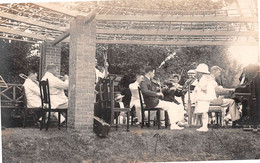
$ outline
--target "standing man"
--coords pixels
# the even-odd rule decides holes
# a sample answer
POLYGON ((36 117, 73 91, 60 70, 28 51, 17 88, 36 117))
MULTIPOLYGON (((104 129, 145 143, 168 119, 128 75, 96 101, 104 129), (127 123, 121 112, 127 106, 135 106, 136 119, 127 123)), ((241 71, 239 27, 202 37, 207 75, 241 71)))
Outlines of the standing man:
POLYGON ((160 92, 156 92, 155 87, 152 83, 151 81, 153 78, 155 74, 155 70, 151 67, 146 67, 145 70, 144 82, 143 80, 140 85, 144 100, 145 103, 148 108, 155 108, 153 107, 161 108, 166 111, 168 112, 169 118, 171 125, 170 129, 173 130, 179 130, 184 128, 177 125, 177 122, 181 121, 182 115, 183 113, 181 108, 180 105, 178 105, 172 102, 164 101, 159 99, 159 97, 161 97, 164 95, 160 92))
POLYGON ((141 122, 141 111, 140 100, 138 91, 138 87, 140 87, 140 83, 142 82, 144 78, 143 75, 137 73, 136 76, 136 81, 133 83, 129 85, 129 89, 130 89, 132 95, 131 96, 130 107, 131 109, 134 105, 135 106, 136 116, 138 120, 137 124, 140 124, 141 122))
MULTIPOLYGON (((57 77, 56 77, 58 74, 58 67, 55 65, 48 65, 47 67, 47 71, 43 77, 42 80, 44 80, 48 79, 49 82, 50 96, 51 103, 52 109, 58 108, 62 109, 64 108, 68 108, 68 99, 64 92, 64 90, 67 90, 69 85, 69 82, 68 77, 66 74, 64 77, 65 80, 63 81, 57 77)), ((61 118, 61 124, 65 119, 62 115, 61 118)), ((53 115, 57 118, 58 118, 58 114, 57 112, 53 115)))
MULTIPOLYGON (((237 108, 235 101, 233 99, 229 99, 222 97, 224 96, 219 96, 218 98, 222 99, 222 104, 220 105, 228 110, 227 114, 230 114, 232 122, 232 127, 235 127, 236 121, 240 119, 240 114, 238 109, 237 108)), ((219 66, 212 66, 210 72, 211 72, 211 76, 213 80, 211 81, 213 82, 216 93, 218 95, 228 94, 229 92, 229 90, 224 88, 220 85, 218 84, 216 79, 219 79, 221 74, 222 70, 219 66)))

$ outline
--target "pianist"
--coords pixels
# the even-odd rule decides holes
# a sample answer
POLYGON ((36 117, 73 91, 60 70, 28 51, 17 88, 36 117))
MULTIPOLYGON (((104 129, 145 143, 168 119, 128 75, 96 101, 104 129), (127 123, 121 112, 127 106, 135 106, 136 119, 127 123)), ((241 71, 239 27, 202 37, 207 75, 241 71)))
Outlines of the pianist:
MULTIPOLYGON (((226 112, 227 110, 227 116, 229 113, 232 121, 232 127, 235 127, 236 122, 240 119, 240 114, 238 109, 237 108, 235 101, 233 99, 229 99, 225 98, 222 96, 218 96, 218 99, 220 99, 215 101, 220 101, 222 102, 218 104, 225 108, 226 112)), ((222 70, 219 66, 213 66, 212 68, 211 66, 210 73, 212 74, 210 74, 213 80, 211 81, 214 83, 216 94, 219 95, 227 94, 229 93, 229 89, 226 89, 222 86, 217 83, 216 79, 220 79, 219 78, 221 74, 222 70)))

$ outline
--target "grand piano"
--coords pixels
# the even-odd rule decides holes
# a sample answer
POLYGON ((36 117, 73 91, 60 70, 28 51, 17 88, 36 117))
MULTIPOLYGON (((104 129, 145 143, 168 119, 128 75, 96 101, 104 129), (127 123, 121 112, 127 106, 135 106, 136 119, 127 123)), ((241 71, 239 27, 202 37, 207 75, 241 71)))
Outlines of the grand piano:
POLYGON ((234 98, 236 102, 241 102, 242 106, 242 124, 243 126, 247 126, 249 127, 243 129, 248 130, 246 129, 256 131, 260 121, 259 119, 260 117, 260 69, 260 65, 258 64, 251 64, 245 67, 244 67, 243 71, 239 79, 240 80, 240 84, 236 87, 233 96, 233 100, 234 98))

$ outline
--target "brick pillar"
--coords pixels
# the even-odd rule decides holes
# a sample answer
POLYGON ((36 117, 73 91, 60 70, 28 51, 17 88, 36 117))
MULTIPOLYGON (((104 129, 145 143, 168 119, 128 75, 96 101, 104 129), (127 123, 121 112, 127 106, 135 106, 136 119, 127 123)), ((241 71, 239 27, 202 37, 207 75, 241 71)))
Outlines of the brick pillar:
POLYGON ((93 129, 94 103, 94 93, 95 71, 96 35, 96 23, 95 19, 87 24, 85 22, 85 17, 79 16, 71 21, 70 30, 70 45, 69 68, 69 81, 69 102, 68 125, 70 127, 76 129, 82 132, 87 132, 91 129, 93 129))
POLYGON ((52 46, 52 41, 47 40, 43 42, 41 48, 41 59, 40 64, 39 75, 40 79, 42 78, 46 71, 47 66, 51 64, 57 65, 59 67, 59 71, 60 73, 61 61, 61 43, 57 44, 54 46, 52 46))

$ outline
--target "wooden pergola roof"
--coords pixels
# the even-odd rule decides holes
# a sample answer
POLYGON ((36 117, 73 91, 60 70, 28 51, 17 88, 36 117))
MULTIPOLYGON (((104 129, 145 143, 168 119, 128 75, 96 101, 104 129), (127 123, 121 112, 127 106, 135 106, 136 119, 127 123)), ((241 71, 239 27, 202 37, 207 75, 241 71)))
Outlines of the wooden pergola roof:
POLYGON ((69 36, 70 21, 77 16, 85 16, 90 19, 95 17, 97 21, 96 26, 96 43, 107 44, 125 44, 166 45, 258 45, 258 27, 257 8, 229 10, 191 11, 152 10, 137 8, 103 5, 96 2, 66 2, 57 3, 36 3, 0 4, 0 38, 30 42, 34 43, 45 40, 53 40, 54 44, 60 41, 69 41, 69 39, 63 39, 69 36))

